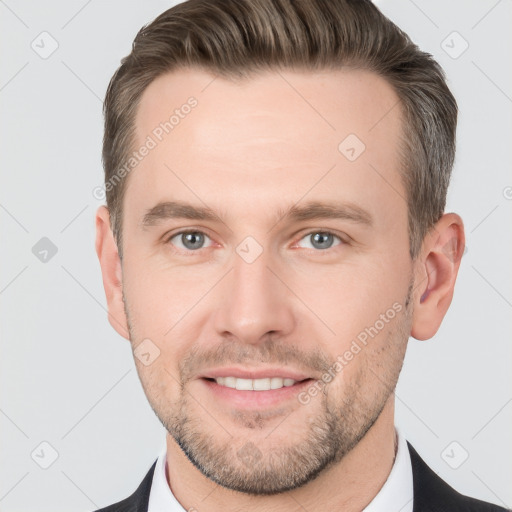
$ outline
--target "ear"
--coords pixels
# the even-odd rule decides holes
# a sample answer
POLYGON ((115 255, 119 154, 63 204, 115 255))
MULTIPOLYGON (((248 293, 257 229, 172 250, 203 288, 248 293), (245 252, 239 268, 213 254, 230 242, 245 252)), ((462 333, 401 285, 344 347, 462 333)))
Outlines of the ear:
POLYGON ((423 242, 421 253, 415 264, 415 274, 416 292, 414 296, 414 311, 411 331, 411 335, 418 340, 425 340, 433 337, 438 330, 452 300, 456 278, 465 246, 465 238, 463 222, 459 215, 452 213, 443 215, 426 236, 423 242))
POLYGON ((95 245, 101 268, 103 283, 107 300, 108 312, 108 319, 113 328, 122 336, 129 340, 129 335, 128 324, 124 307, 122 288, 122 268, 117 246, 110 225, 110 217, 108 209, 103 205, 98 208, 96 215, 96 241, 95 245))

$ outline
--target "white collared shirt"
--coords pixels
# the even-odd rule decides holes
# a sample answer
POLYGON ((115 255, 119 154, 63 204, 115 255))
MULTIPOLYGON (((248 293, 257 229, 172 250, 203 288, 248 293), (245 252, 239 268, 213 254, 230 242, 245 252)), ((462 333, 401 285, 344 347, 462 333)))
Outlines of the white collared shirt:
MULTIPOLYGON (((395 426, 398 442, 396 457, 391 471, 385 483, 378 493, 370 503, 362 512, 413 512, 413 477, 410 456, 406 440, 401 433, 399 429, 395 426)), ((158 457, 153 477, 149 500, 148 512, 186 512, 173 494, 168 484, 166 474, 166 449, 164 449, 158 457)))

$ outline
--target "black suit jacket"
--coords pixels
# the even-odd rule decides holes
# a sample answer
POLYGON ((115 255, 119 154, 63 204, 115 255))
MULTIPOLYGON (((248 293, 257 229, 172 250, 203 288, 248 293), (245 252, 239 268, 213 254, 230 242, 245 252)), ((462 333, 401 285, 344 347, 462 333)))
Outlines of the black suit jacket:
MULTIPOLYGON (((507 512, 505 508, 460 494, 440 478, 436 473, 432 471, 408 442, 408 446, 411 458, 413 477, 414 499, 413 512, 507 512)), ((156 463, 155 461, 136 491, 129 497, 117 503, 101 509, 95 512, 147 512, 149 497, 153 475, 156 463)))

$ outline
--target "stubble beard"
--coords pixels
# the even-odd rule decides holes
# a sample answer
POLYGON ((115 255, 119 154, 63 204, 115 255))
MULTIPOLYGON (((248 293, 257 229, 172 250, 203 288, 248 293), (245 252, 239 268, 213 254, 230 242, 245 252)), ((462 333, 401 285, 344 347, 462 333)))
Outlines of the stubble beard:
MULTIPOLYGON (((389 332, 387 349, 378 353, 379 360, 367 365, 377 369, 378 373, 367 368, 363 362, 350 383, 345 381, 341 397, 329 392, 329 386, 336 386, 336 377, 312 402, 297 409, 301 415, 304 407, 308 407, 314 403, 318 412, 312 409, 304 422, 304 434, 299 438, 287 443, 286 425, 296 414, 295 410, 268 434, 269 443, 266 450, 260 440, 253 444, 251 437, 255 430, 265 428, 266 419, 260 412, 250 411, 232 415, 238 426, 246 427, 246 434, 221 441, 215 433, 220 427, 190 396, 186 387, 187 380, 180 377, 180 396, 171 409, 164 393, 154 391, 160 386, 155 379, 139 374, 147 397, 155 413, 165 428, 193 465, 207 478, 228 489, 251 495, 272 495, 292 490, 303 486, 340 461, 360 442, 378 419, 390 396, 394 391, 402 366, 410 330, 412 311, 411 299, 412 281, 406 298, 404 311, 389 332), (378 382, 369 397, 368 382, 378 382), (200 410, 201 414, 193 413, 200 410)), ((133 329, 128 321, 131 340, 133 329)), ((125 300, 125 309, 129 319, 128 313, 125 300)), ((233 430, 227 425, 226 431, 233 430)))

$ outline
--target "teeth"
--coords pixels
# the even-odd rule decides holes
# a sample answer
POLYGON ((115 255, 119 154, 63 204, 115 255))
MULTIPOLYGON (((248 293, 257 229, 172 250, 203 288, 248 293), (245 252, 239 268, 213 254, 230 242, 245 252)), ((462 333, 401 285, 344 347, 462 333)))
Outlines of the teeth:
POLYGON ((214 380, 220 385, 239 390, 251 390, 262 391, 292 386, 296 381, 289 378, 283 378, 277 377, 257 379, 246 379, 231 377, 219 377, 214 380))
POLYGON ((283 387, 283 379, 278 377, 274 377, 270 379, 270 389, 278 389, 282 387, 283 387))
POLYGON ((224 381, 222 385, 224 385, 227 387, 236 388, 236 379, 233 377, 226 377, 222 379, 224 380, 224 381))
POLYGON ((267 390, 271 389, 270 382, 270 378, 264 378, 262 379, 257 379, 252 381, 252 389, 255 390, 267 390))
POLYGON ((253 390, 253 381, 250 379, 235 379, 235 386, 237 390, 253 390))

